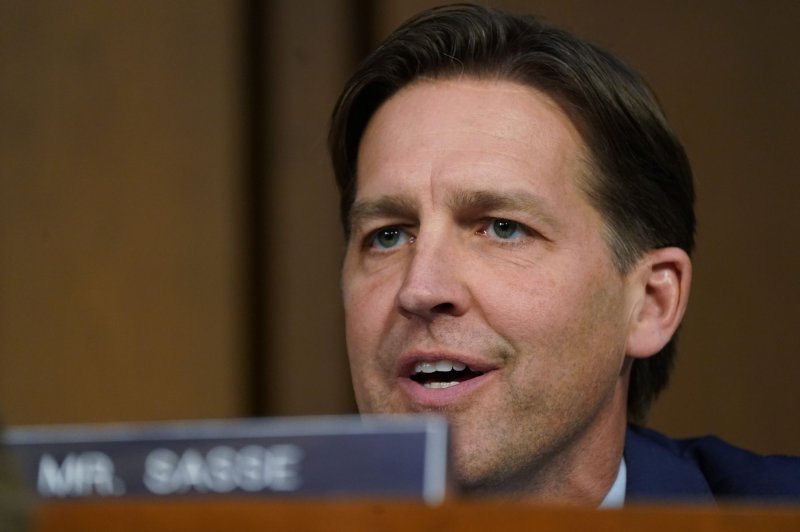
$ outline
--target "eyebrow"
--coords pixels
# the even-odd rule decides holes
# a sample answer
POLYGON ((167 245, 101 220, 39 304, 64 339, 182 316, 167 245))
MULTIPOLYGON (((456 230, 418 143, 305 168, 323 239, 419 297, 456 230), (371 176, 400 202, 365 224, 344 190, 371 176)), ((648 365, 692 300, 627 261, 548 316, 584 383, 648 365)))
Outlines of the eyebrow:
MULTIPOLYGON (((447 201, 448 208, 454 212, 475 211, 479 212, 494 211, 510 211, 523 212, 534 216, 555 229, 561 226, 545 199, 537 195, 524 191, 515 191, 501 192, 481 190, 475 191, 457 191, 451 194, 447 201)), ((356 201, 351 208, 348 219, 348 228, 350 233, 355 228, 371 219, 380 218, 414 218, 418 216, 419 206, 417 201, 403 196, 381 196, 376 198, 356 201)))
POLYGON ((416 216, 418 211, 418 203, 410 198, 398 196, 380 196, 378 198, 356 201, 351 208, 348 218, 348 228, 350 231, 369 220, 377 218, 411 218, 416 216))
POLYGON ((448 198, 448 206, 453 212, 466 211, 512 211, 523 212, 534 216, 557 230, 561 224, 544 198, 526 191, 515 191, 501 192, 480 190, 478 191, 457 191, 448 198))

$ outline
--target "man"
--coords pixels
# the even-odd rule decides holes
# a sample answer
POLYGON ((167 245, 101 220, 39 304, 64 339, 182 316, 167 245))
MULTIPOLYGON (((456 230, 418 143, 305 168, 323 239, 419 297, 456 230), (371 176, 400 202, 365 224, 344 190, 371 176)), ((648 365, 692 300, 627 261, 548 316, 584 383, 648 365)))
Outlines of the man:
POLYGON ((627 423, 642 421, 652 400, 666 384, 674 353, 673 338, 684 313, 690 289, 694 225, 692 177, 687 158, 642 79, 610 54, 537 20, 475 6, 456 6, 430 10, 408 21, 367 58, 348 83, 334 111, 330 140, 347 240, 342 279, 347 344, 358 407, 364 413, 436 412, 445 415, 453 428, 453 459, 455 480, 464 492, 614 507, 638 498, 711 499, 714 495, 799 497, 800 466, 793 458, 759 458, 712 439, 677 442, 627 423))

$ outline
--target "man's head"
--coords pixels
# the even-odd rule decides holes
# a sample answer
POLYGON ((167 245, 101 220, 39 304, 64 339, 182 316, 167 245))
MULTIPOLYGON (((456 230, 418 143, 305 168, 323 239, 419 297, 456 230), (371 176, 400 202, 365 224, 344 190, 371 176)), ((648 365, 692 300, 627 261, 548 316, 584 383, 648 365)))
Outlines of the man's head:
POLYGON ((456 453, 466 485, 512 484, 542 465, 581 438, 602 438, 595 425, 624 425, 625 399, 630 417, 639 418, 666 382, 673 353, 671 338, 683 312, 688 291, 694 223, 691 173, 683 150, 667 126, 650 92, 638 77, 609 54, 534 19, 464 6, 428 11, 409 21, 369 56, 349 82, 334 113, 331 135, 332 158, 342 194, 342 217, 349 242, 343 275, 348 346, 359 408, 368 411, 441 410, 463 435, 456 453), (470 366, 452 385, 413 374, 442 359, 470 366), (477 464, 479 456, 499 458, 477 464))

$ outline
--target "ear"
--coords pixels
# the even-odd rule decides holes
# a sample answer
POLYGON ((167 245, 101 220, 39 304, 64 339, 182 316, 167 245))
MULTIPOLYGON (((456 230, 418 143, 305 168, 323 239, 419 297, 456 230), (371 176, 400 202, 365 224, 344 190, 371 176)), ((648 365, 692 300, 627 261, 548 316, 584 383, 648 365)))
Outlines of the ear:
POLYGON ((683 249, 672 247, 652 250, 640 259, 629 276, 632 285, 634 301, 627 344, 627 355, 636 358, 644 358, 657 354, 669 341, 677 329, 684 315, 690 290, 692 271, 691 260, 683 249))

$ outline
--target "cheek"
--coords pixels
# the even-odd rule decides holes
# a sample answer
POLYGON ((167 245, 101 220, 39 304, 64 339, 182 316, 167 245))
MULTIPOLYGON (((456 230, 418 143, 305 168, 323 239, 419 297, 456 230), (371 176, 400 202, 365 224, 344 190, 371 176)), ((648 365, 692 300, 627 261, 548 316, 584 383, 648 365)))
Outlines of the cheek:
POLYGON ((373 359, 381 340, 385 335, 387 324, 393 309, 396 291, 392 285, 397 284, 390 278, 375 276, 366 276, 355 274, 349 275, 347 271, 343 272, 342 290, 347 348, 351 361, 369 362, 373 359))
POLYGON ((357 405, 360 412, 372 412, 374 409, 372 397, 374 393, 371 388, 371 383, 377 382, 369 376, 373 374, 376 331, 372 320, 374 316, 370 309, 374 305, 374 301, 368 298, 361 297, 361 291, 346 283, 343 286, 343 293, 345 316, 345 336, 352 383, 357 405))
POLYGON ((359 297, 358 292, 348 291, 344 298, 344 311, 347 351, 352 362, 360 361, 365 358, 366 354, 372 351, 371 344, 375 342, 377 324, 373 323, 376 318, 376 313, 371 310, 375 305, 375 301, 367 298, 359 297))
POLYGON ((572 288, 563 284, 563 276, 548 272, 529 270, 519 271, 493 272, 498 277, 498 282, 473 284, 481 288, 475 295, 490 327, 513 342, 523 341, 529 337, 541 339, 541 334, 564 322, 574 305, 572 301, 575 297, 572 288))
POLYGON ((350 365, 352 383, 358 410, 362 413, 384 413, 397 411, 392 402, 392 388, 393 380, 387 377, 392 366, 391 360, 382 355, 389 337, 387 326, 391 317, 394 296, 389 281, 378 281, 360 276, 354 276, 350 278, 343 277, 342 290, 345 315, 346 346, 350 365))
POLYGON ((593 348, 601 350, 611 342, 615 344, 619 332, 623 298, 622 289, 616 276, 583 267, 581 263, 565 263, 552 268, 505 275, 505 282, 483 285, 483 291, 475 296, 481 303, 485 317, 492 329, 505 338, 521 352, 535 351, 539 354, 538 358, 561 357, 561 362, 567 365, 585 356, 592 356, 593 348))

